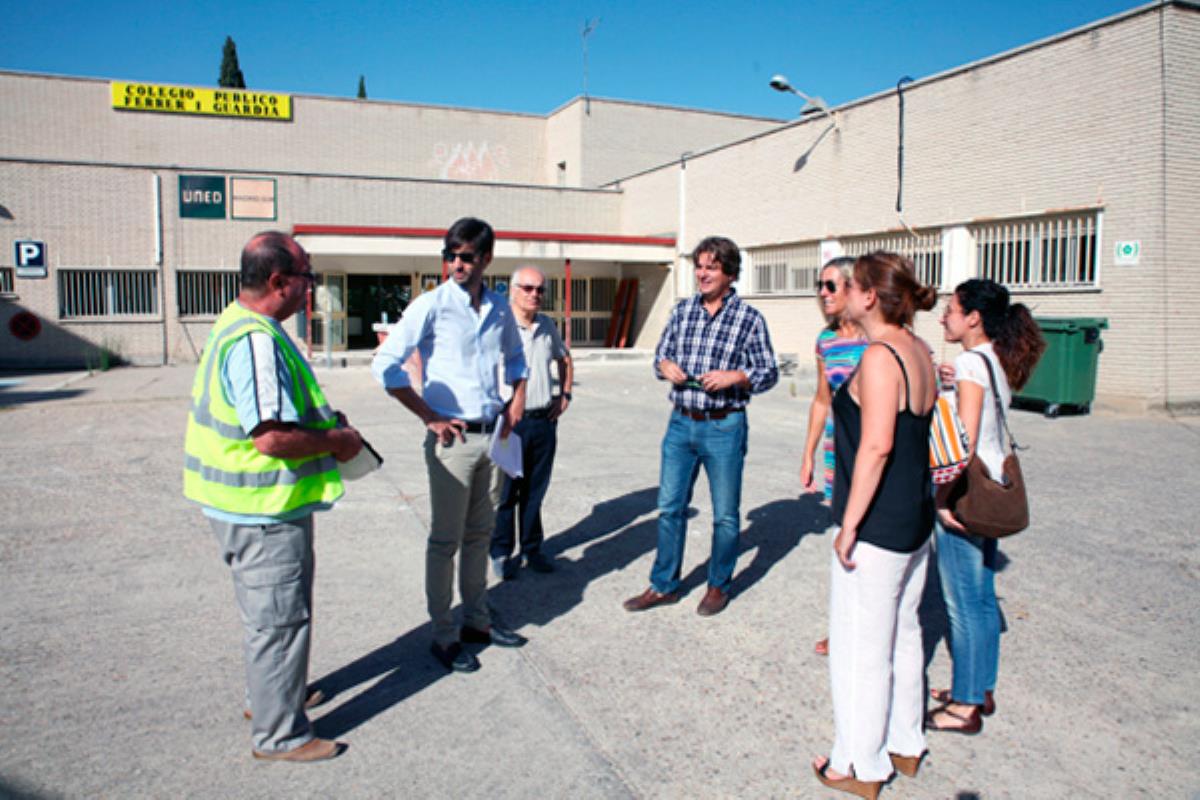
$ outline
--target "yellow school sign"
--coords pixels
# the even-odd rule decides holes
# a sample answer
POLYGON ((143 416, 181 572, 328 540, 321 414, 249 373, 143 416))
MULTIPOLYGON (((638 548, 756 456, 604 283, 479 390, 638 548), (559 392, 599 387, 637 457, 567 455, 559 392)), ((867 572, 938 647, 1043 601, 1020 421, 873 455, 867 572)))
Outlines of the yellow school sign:
POLYGON ((291 95, 260 92, 243 89, 212 89, 181 86, 112 81, 110 85, 113 108, 119 110, 161 113, 194 114, 272 120, 291 120, 291 95))

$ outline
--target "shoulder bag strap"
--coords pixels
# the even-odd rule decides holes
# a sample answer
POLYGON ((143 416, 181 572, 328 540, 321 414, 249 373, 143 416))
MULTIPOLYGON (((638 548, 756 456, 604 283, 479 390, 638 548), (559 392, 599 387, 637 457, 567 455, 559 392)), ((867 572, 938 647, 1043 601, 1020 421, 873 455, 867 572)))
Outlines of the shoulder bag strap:
POLYGON ((979 356, 983 361, 988 371, 992 394, 994 399, 997 418, 1004 429, 1008 439, 1010 450, 1014 452, 1020 448, 1012 434, 1007 422, 1007 419, 998 390, 996 383, 996 378, 991 361, 985 354, 977 351, 970 351, 979 356))

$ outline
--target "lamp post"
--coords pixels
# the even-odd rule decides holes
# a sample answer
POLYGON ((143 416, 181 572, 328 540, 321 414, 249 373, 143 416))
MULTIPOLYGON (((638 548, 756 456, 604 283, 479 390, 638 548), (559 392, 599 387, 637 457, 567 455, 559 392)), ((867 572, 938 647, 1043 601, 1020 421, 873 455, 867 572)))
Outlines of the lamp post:
POLYGON ((823 99, 819 97, 812 97, 793 87, 785 76, 781 74, 776 74, 770 79, 769 86, 777 91, 794 94, 806 102, 801 109, 801 116, 810 111, 818 111, 822 116, 829 117, 836 124, 836 119, 823 99))

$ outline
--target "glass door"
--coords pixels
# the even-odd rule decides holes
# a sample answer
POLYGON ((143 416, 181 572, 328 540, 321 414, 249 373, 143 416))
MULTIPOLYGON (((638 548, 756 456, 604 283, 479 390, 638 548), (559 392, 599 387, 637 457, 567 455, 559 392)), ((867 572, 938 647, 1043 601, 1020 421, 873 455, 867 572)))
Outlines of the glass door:
POLYGON ((330 327, 330 341, 332 350, 346 350, 348 346, 348 328, 346 304, 347 288, 347 275, 343 273, 318 273, 313 300, 313 315, 311 335, 314 350, 324 349, 325 321, 328 316, 330 327))

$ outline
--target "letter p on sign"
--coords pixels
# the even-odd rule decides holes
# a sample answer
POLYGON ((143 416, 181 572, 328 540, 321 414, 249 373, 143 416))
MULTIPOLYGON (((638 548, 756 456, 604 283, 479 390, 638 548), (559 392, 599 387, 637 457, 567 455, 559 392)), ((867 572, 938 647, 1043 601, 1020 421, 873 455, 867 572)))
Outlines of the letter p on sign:
POLYGON ((46 247, 44 242, 31 240, 16 240, 14 244, 15 253, 16 275, 23 278, 46 278, 46 247))

